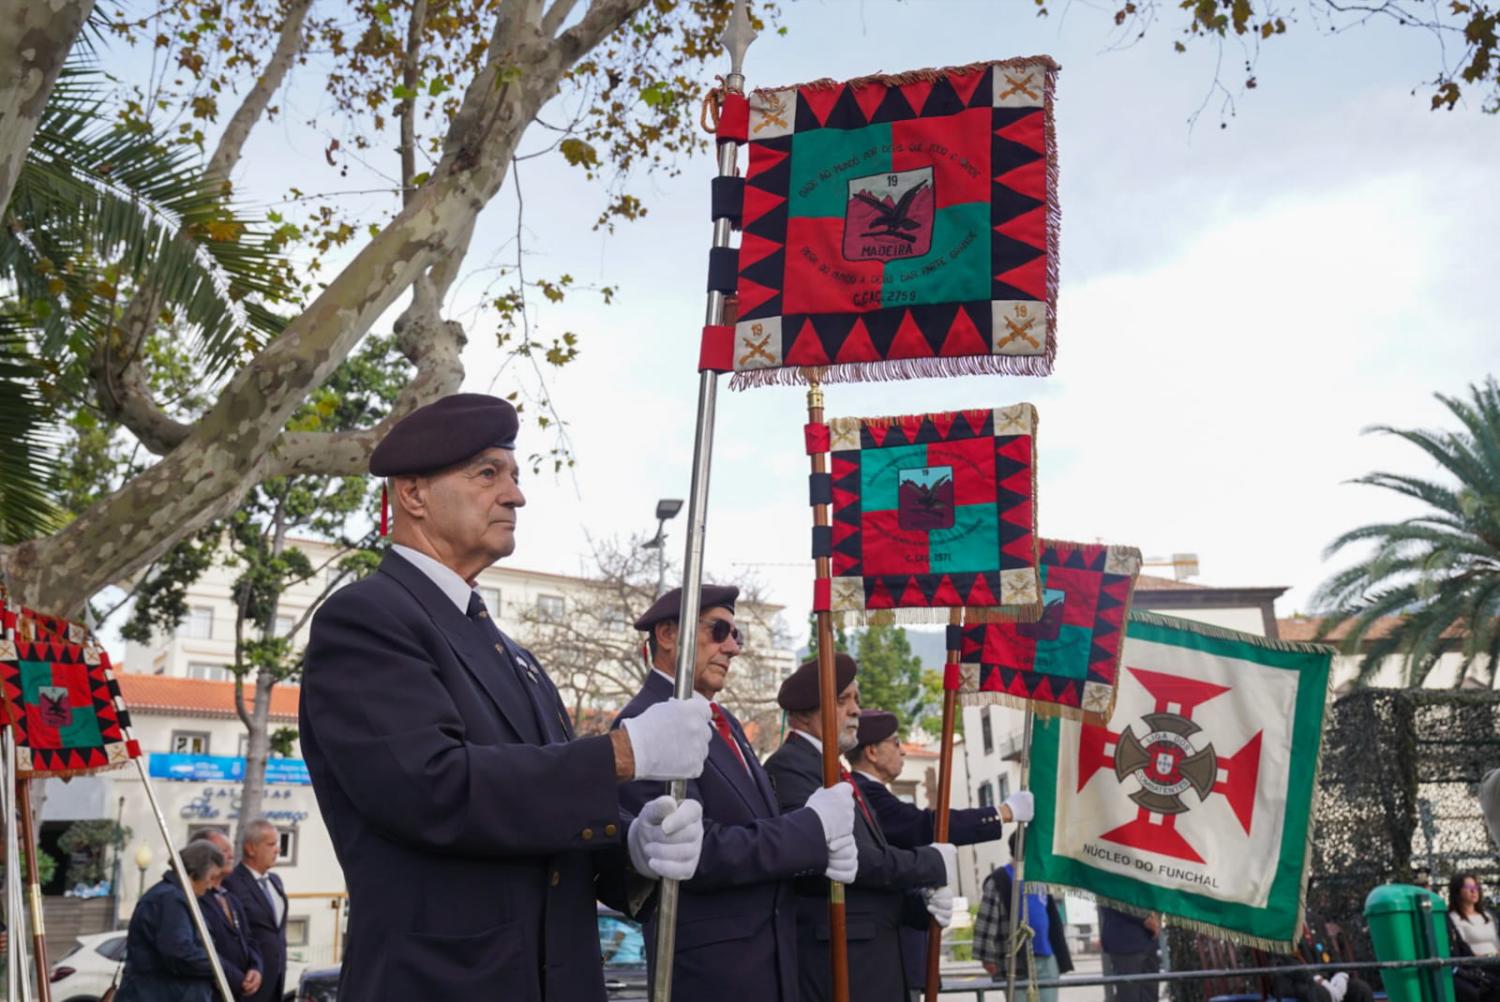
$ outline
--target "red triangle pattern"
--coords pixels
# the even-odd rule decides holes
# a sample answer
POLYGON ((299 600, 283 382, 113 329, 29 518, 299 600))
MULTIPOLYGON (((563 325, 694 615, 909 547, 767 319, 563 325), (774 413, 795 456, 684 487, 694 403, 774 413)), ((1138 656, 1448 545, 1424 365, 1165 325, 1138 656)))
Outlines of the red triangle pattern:
POLYGON ((900 85, 899 89, 915 113, 920 114, 933 88, 933 80, 916 80, 909 83, 900 85))
POLYGON ((932 349, 909 310, 903 312, 901 321, 887 357, 894 359, 932 357, 932 349))
POLYGON ((950 74, 948 79, 965 106, 969 104, 979 83, 985 79, 986 74, 981 70, 969 73, 958 73, 950 74))
MULTIPOLYGON (((832 542, 836 546, 856 535, 861 531, 858 527, 845 522, 835 521, 831 525, 832 533, 832 542)), ((839 492, 835 491, 835 502, 837 502, 839 492)))
MULTIPOLYGON (((803 325, 784 360, 787 365, 827 365, 830 361, 810 320, 804 320, 803 325)), ((751 308, 743 305, 743 291, 741 295, 742 302, 741 311, 746 312, 751 308)), ((741 288, 746 284, 746 279, 740 278, 741 288)))
POLYGON ((851 88, 851 92, 867 121, 872 118, 874 114, 884 99, 888 89, 885 85, 867 84, 862 86, 851 88))
POLYGON ((867 609, 886 609, 894 607, 894 603, 889 592, 881 581, 877 580, 867 596, 865 604, 867 609))
POLYGON ((782 249, 784 245, 779 242, 771 240, 747 232, 742 234, 742 238, 738 257, 739 267, 742 271, 750 266, 782 249))
POLYGON ((1029 262, 995 276, 996 280, 1010 285, 1026 293, 1035 299, 1045 301, 1047 280, 1047 260, 1044 254, 1029 262))
MULTIPOLYGON (((748 313, 776 296, 778 290, 765 286, 748 279, 741 275, 738 280, 737 290, 740 315, 748 313)), ((821 362, 801 363, 796 364, 827 364, 826 355, 821 362)), ((804 325, 804 333, 811 330, 811 323, 804 325)), ((818 349, 820 355, 822 350, 820 345, 818 349)), ((817 340, 815 333, 812 339, 817 340)), ((786 361, 791 362, 790 356, 786 361)))
POLYGON ((877 361, 881 358, 870 337, 868 330, 862 320, 857 319, 834 358, 835 363, 865 362, 877 361))
POLYGON ((742 209, 742 226, 747 226, 786 202, 785 197, 748 185, 744 188, 744 197, 742 209))
POLYGON ((958 416, 956 412, 942 412, 931 416, 935 428, 942 439, 946 440, 953 425, 956 421, 958 416))
POLYGON ((990 588, 985 575, 979 574, 966 599, 966 605, 981 607, 988 607, 997 606, 1001 604, 997 597, 990 588))
POLYGON ((963 601, 950 577, 944 575, 940 580, 931 604, 936 607, 945 607, 952 608, 962 606, 963 601))
POLYGON ((789 152, 777 149, 758 143, 751 144, 746 173, 746 178, 751 179, 774 168, 789 156, 789 152))
POLYGON ((1039 200, 1045 200, 1047 179, 1045 160, 1039 159, 1022 165, 994 178, 995 183, 1000 184, 1029 197, 1039 200))
POLYGON ((1046 153, 1045 114, 1039 110, 1034 113, 1026 116, 997 131, 996 135, 1025 146, 1039 153, 1046 153))
POLYGON ((1048 227, 1046 206, 1039 206, 1012 218, 994 228, 997 232, 1043 251, 1047 248, 1048 227))
POLYGON ((957 313, 943 344, 942 357, 954 357, 987 354, 989 349, 966 309, 960 308, 957 313))
POLYGON ((830 112, 846 88, 842 85, 833 87, 823 87, 805 86, 799 89, 799 94, 820 126, 824 124, 830 112))
POLYGON ((864 430, 869 433, 876 447, 882 447, 889 431, 889 426, 881 423, 870 423, 863 426, 864 430))
POLYGON ((900 599, 900 606, 905 607, 924 607, 928 605, 926 597, 914 577, 909 579, 900 599))

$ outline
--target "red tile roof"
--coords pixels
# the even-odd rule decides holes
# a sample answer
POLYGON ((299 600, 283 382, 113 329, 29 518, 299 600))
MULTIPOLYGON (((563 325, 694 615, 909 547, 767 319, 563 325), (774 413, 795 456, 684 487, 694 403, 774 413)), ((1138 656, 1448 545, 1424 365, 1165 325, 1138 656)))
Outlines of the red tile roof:
MULTIPOLYGON (((1277 620, 1280 638, 1284 640, 1318 642, 1317 632, 1323 621, 1320 617, 1299 616, 1277 620)), ((1402 620, 1397 615, 1379 618, 1365 635, 1365 641, 1375 640, 1389 635, 1402 620)), ((1320 642, 1334 642, 1346 638, 1352 624, 1345 621, 1320 642)), ((1445 639, 1457 639, 1467 636, 1467 630, 1450 626, 1441 636, 1445 639)))
MULTIPOLYGON (((126 706, 135 713, 173 714, 228 719, 236 716, 234 701, 234 683, 153 675, 119 673, 117 677, 126 706)), ((271 719, 278 721, 296 721, 301 687, 282 683, 273 688, 271 696, 271 719)), ((247 684, 247 706, 253 704, 254 693, 253 685, 247 684)))

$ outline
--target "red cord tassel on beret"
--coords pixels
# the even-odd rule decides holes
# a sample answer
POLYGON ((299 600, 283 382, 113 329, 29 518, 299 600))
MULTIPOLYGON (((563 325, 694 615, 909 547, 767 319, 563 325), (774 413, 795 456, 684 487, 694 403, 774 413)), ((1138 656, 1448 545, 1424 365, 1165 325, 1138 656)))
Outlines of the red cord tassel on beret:
POLYGON ((388 500, 387 488, 383 484, 381 495, 381 506, 379 531, 381 536, 385 538, 389 533, 388 500))

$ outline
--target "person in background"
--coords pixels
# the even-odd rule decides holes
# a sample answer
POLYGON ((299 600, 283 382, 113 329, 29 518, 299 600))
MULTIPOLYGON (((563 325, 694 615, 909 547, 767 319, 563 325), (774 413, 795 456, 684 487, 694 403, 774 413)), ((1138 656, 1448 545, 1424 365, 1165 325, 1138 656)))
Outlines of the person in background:
POLYGON ((224 879, 224 888, 238 900, 248 921, 248 934, 260 959, 261 979, 258 988, 245 997, 253 1002, 279 1002, 284 992, 286 964, 286 922, 288 899, 279 877, 271 872, 280 854, 280 835, 274 824, 264 818, 251 821, 245 826, 239 864, 224 879))
MULTIPOLYGON (((1104 975, 1124 975, 1154 973, 1160 971, 1159 920, 1155 915, 1141 917, 1101 905, 1098 909, 1104 975)), ((1105 987, 1108 1002, 1155 1002, 1159 993, 1159 983, 1152 981, 1105 987)))
MULTIPOLYGON (((974 954, 991 976, 1001 980, 1006 977, 1008 969, 1010 910, 1014 868, 1012 863, 992 872, 984 882, 980 906, 974 929, 974 954)), ((1033 934, 1032 953, 1036 960, 1035 980, 1053 980, 1074 969, 1060 913, 1052 895, 1025 893, 1022 898, 1025 919, 1033 934)), ((1031 978, 1024 949, 1017 961, 1017 979, 1031 978)), ((1057 988, 1040 988, 1040 1002, 1057 1002, 1057 988)), ((1017 833, 1013 832, 1007 841, 1013 860, 1017 853, 1017 833)))
POLYGON ((192 843, 205 842, 217 848, 225 859, 217 880, 200 899, 200 907, 228 982, 242 997, 251 998, 259 991, 262 983, 262 959, 251 935, 249 922, 241 902, 223 886, 223 882, 234 870, 231 842, 225 834, 215 829, 206 829, 192 838, 192 843))
MULTIPOLYGON (((211 959, 196 930, 182 882, 171 870, 137 902, 128 926, 126 961, 115 1002, 212 1002, 216 991, 211 959)), ((179 852, 191 894, 201 899, 216 882, 227 859, 210 843, 200 841, 190 843, 179 852)))
MULTIPOLYGON (((1486 909, 1482 886, 1474 873, 1458 873, 1450 881, 1448 887, 1448 918, 1451 955, 1457 957, 1488 957, 1500 954, 1500 940, 1495 919, 1486 909)), ((1454 987, 1458 1002, 1500 1002, 1500 978, 1493 968, 1459 966, 1455 968, 1454 987)))

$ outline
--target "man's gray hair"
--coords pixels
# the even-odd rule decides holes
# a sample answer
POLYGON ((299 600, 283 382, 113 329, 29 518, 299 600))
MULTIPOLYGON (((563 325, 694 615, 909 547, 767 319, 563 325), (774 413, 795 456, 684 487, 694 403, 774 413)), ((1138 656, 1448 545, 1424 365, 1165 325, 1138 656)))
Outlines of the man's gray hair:
POLYGON ((276 834, 279 840, 279 831, 274 823, 263 817, 251 820, 244 826, 242 840, 242 846, 253 842, 257 842, 269 832, 276 834))
POLYGON ((207 840, 197 840, 191 842, 180 850, 179 855, 189 880, 202 880, 226 864, 224 854, 207 840))

